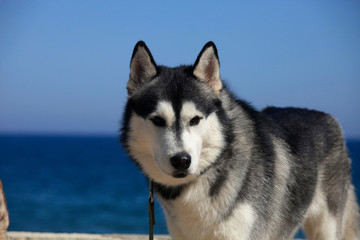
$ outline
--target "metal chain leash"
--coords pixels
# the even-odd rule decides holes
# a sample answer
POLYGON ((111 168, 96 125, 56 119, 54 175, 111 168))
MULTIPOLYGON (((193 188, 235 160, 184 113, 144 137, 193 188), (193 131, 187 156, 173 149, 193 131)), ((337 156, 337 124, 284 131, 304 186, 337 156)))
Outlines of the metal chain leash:
POLYGON ((153 190, 153 183, 150 179, 149 182, 149 201, 148 205, 149 211, 149 240, 153 240, 154 234, 153 230, 155 223, 154 205, 153 190))

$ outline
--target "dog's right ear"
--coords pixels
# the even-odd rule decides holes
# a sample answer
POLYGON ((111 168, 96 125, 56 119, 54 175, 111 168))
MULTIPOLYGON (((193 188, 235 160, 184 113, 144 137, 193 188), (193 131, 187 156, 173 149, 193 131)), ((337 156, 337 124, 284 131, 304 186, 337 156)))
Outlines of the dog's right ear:
POLYGON ((130 76, 128 81, 127 86, 128 95, 132 95, 138 88, 156 76, 157 73, 156 68, 156 64, 147 46, 143 41, 139 41, 135 46, 133 52, 130 64, 130 76))

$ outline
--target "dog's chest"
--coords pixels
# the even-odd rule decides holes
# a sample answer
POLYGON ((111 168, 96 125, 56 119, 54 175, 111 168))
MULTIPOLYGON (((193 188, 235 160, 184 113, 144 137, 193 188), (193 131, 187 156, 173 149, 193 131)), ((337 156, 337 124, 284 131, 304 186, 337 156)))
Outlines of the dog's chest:
POLYGON ((231 195, 231 190, 224 188, 223 193, 216 198, 209 197, 209 185, 207 179, 202 179, 185 190, 179 197, 174 200, 160 200, 165 212, 167 223, 170 233, 175 240, 180 239, 231 239, 238 239, 241 235, 245 240, 249 235, 256 217, 255 211, 250 203, 239 203, 231 211, 231 215, 225 216, 234 199, 231 195))

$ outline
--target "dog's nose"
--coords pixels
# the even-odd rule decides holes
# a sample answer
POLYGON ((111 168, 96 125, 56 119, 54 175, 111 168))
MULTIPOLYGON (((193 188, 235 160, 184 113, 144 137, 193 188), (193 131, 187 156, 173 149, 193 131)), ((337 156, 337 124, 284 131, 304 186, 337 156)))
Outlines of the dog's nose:
POLYGON ((188 153, 184 152, 180 152, 182 153, 179 153, 170 158, 170 162, 173 167, 177 170, 179 171, 183 171, 189 168, 191 164, 191 157, 188 153))

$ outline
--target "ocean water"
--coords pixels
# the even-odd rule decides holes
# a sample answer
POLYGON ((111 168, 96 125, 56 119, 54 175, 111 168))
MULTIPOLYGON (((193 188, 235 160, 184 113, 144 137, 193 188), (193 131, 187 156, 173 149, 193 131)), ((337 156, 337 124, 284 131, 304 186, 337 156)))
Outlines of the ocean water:
MULTIPOLYGON (((147 181, 133 163, 129 160, 120 146, 116 137, 46 136, 10 136, 0 135, 0 177, 4 186, 10 217, 10 231, 65 232, 92 233, 139 233, 146 234, 148 230, 148 212, 147 208, 148 194, 147 181)), ((353 161, 353 181, 356 188, 360 189, 360 140, 348 140, 349 153, 353 161)), ((165 220, 160 205, 156 203, 155 210, 156 221, 155 234, 167 234, 165 220)), ((356 191, 359 199, 360 192, 356 191)))

